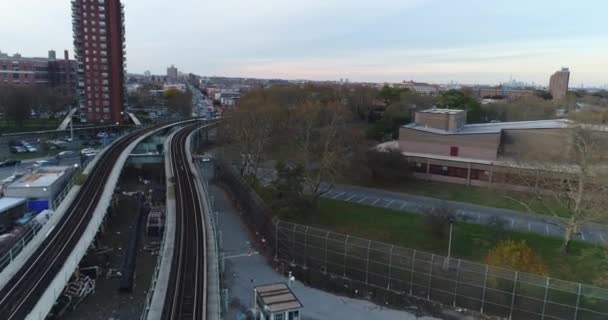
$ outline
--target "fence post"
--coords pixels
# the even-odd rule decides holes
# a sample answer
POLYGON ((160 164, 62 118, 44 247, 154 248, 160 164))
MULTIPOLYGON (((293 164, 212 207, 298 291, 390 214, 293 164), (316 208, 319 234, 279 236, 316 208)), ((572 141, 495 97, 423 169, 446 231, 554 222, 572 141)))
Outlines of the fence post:
POLYGON ((371 240, 368 240, 367 254, 366 263, 366 274, 365 283, 368 284, 369 274, 369 264, 370 256, 371 244, 371 240))
POLYGON ((431 263, 430 267, 429 278, 427 286, 427 300, 430 300, 430 293, 432 277, 434 264, 434 259, 435 255, 433 254, 432 254, 431 258, 431 263))
POLYGON ((277 261, 278 261, 278 241, 279 243, 278 234, 280 221, 277 221, 275 225, 274 223, 275 229, 275 240, 274 238, 275 244, 275 256, 274 260, 277 261))
POLYGON ((410 288, 409 292, 411 296, 413 293, 413 283, 414 273, 416 254, 417 251, 416 251, 415 249, 412 258, 411 271, 410 284, 410 288))
POLYGON ((350 235, 347 235, 345 239, 344 246, 344 258, 343 267, 344 265, 343 273, 343 277, 346 277, 346 270, 347 266, 346 262, 347 256, 347 248, 348 240, 350 235))
POLYGON ((394 245, 392 245, 390 250, 389 253, 389 260, 387 285, 387 289, 390 290, 391 279, 392 267, 392 262, 394 245))
POLYGON ((578 313, 580 302, 581 295, 582 291, 582 284, 580 283, 578 283, 578 289, 577 300, 576 304, 574 317, 573 320, 578 320, 578 313))
POLYGON ((484 314, 483 313, 485 301, 485 297, 487 285, 488 270, 489 268, 487 264, 486 263, 485 268, 484 282, 483 285, 481 302, 480 313, 484 314))
POLYGON ((324 257, 324 272, 327 273, 327 264, 328 246, 328 240, 330 232, 328 231, 326 231, 325 243, 324 250, 325 248, 324 257))
POLYGON ((461 263, 461 259, 458 259, 457 272, 455 283, 454 293, 453 306, 454 307, 456 307, 456 302, 458 287, 459 282, 460 278, 460 271, 461 263))
POLYGON ((547 300, 548 296, 548 291, 550 283, 550 279, 548 276, 546 279, 546 285, 544 297, 543 304, 542 312, 541 316, 541 320, 544 320, 547 300))
POLYGON ((307 267, 308 255, 309 257, 307 250, 307 241, 309 226, 306 226, 305 233, 304 253, 304 261, 303 268, 306 269, 307 267))
POLYGON ((510 310, 509 319, 512 319, 513 310, 515 301, 516 291, 517 283, 518 279, 518 275, 519 275, 518 271, 515 271, 514 283, 513 284, 512 298, 510 310))
POLYGON ((297 226, 296 224, 293 225, 292 236, 292 264, 295 264, 295 254, 296 250, 295 245, 296 247, 295 234, 297 226))

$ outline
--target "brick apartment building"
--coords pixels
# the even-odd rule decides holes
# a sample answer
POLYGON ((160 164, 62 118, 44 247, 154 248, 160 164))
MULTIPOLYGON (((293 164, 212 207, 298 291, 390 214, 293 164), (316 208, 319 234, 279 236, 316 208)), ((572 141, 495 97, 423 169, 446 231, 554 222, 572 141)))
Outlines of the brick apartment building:
POLYGON ((72 14, 73 20, 74 42, 78 64, 78 82, 81 110, 88 122, 103 123, 118 123, 122 121, 122 113, 126 98, 124 84, 125 80, 124 9, 119 0, 72 0, 72 14))
POLYGON ((550 78, 549 90, 554 100, 559 100, 563 99, 566 95, 568 90, 569 80, 570 73, 568 68, 563 68, 560 70, 555 72, 550 78))
POLYGON ((407 157, 416 178, 478 186, 499 185, 513 187, 512 167, 516 161, 529 159, 540 160, 557 159, 568 153, 569 125, 568 120, 550 120, 473 124, 466 124, 466 114, 465 110, 443 109, 430 109, 415 112, 415 122, 400 127, 398 144, 400 151, 407 157))
POLYGON ((60 87, 64 89, 66 94, 75 94, 76 90, 76 74, 77 64, 75 60, 69 60, 68 50, 64 51, 64 55, 63 59, 56 59, 56 51, 50 50, 47 58, 37 57, 22 57, 19 53, 11 56, 7 54, 0 52, 0 83, 18 85, 25 85, 34 86, 39 85, 53 87, 60 87))

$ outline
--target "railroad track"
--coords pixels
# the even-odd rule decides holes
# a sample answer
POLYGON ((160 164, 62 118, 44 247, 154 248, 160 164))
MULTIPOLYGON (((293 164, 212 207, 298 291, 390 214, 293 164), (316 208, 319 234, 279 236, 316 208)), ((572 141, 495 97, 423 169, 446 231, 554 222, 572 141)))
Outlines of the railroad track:
POLYGON ((171 143, 171 163, 173 170, 176 210, 175 246, 168 287, 162 312, 161 319, 191 319, 202 320, 206 319, 207 284, 206 277, 207 272, 205 230, 203 214, 205 214, 198 192, 194 175, 191 170, 186 152, 186 140, 189 134, 195 129, 197 125, 192 125, 183 128, 176 132, 171 143))
POLYGON ((168 124, 162 124, 146 129, 142 129, 120 138, 103 153, 79 191, 76 197, 67 209, 55 227, 50 230, 41 244, 24 264, 0 290, 0 318, 7 320, 25 319, 61 269, 83 234, 94 212, 107 180, 111 173, 115 163, 126 147, 143 135, 168 124))

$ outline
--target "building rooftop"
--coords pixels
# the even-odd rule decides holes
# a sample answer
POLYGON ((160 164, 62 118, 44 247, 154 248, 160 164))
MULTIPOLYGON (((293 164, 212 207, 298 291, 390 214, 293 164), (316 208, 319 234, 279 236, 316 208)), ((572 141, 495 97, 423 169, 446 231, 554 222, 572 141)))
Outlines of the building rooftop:
MULTIPOLYGON (((506 129, 510 130, 525 129, 553 129, 566 128, 570 126, 570 121, 563 119, 557 119, 553 120, 522 121, 512 122, 501 122, 493 123, 471 124, 467 124, 456 131, 447 131, 429 127, 415 123, 411 123, 403 126, 403 127, 437 134, 487 134, 493 133, 497 134, 506 129)), ((438 110, 446 110, 444 109, 435 109, 438 110)))
POLYGON ((49 166, 47 167, 40 168, 29 174, 25 175, 21 177, 9 185, 8 188, 40 187, 47 187, 51 186, 54 182, 66 174, 72 168, 68 166, 49 166))
POLYGON ((464 112, 464 110, 458 109, 448 109, 436 108, 433 108, 424 110, 420 111, 416 111, 422 113, 442 114, 457 114, 463 112, 464 112))
POLYGON ((283 283, 273 284, 255 287, 257 295, 261 300, 265 307, 267 307, 271 313, 303 308, 302 305, 287 285, 283 283))
POLYGON ((26 198, 6 197, 1 197, 0 200, 0 214, 26 202, 26 198))

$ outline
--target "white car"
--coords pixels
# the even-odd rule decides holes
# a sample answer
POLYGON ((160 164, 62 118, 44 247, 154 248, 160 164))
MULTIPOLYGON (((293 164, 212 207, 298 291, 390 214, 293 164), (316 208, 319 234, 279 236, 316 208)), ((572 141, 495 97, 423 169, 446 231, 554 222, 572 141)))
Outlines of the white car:
POLYGON ((48 160, 38 160, 34 162, 34 166, 36 167, 40 167, 47 166, 52 164, 52 162, 48 160))
POLYGON ((104 132, 99 132, 97 135, 98 138, 107 138, 109 137, 108 133, 104 132))
POLYGON ((81 150, 81 154, 88 157, 94 156, 98 153, 97 152, 95 149, 90 148, 86 148, 81 150))

